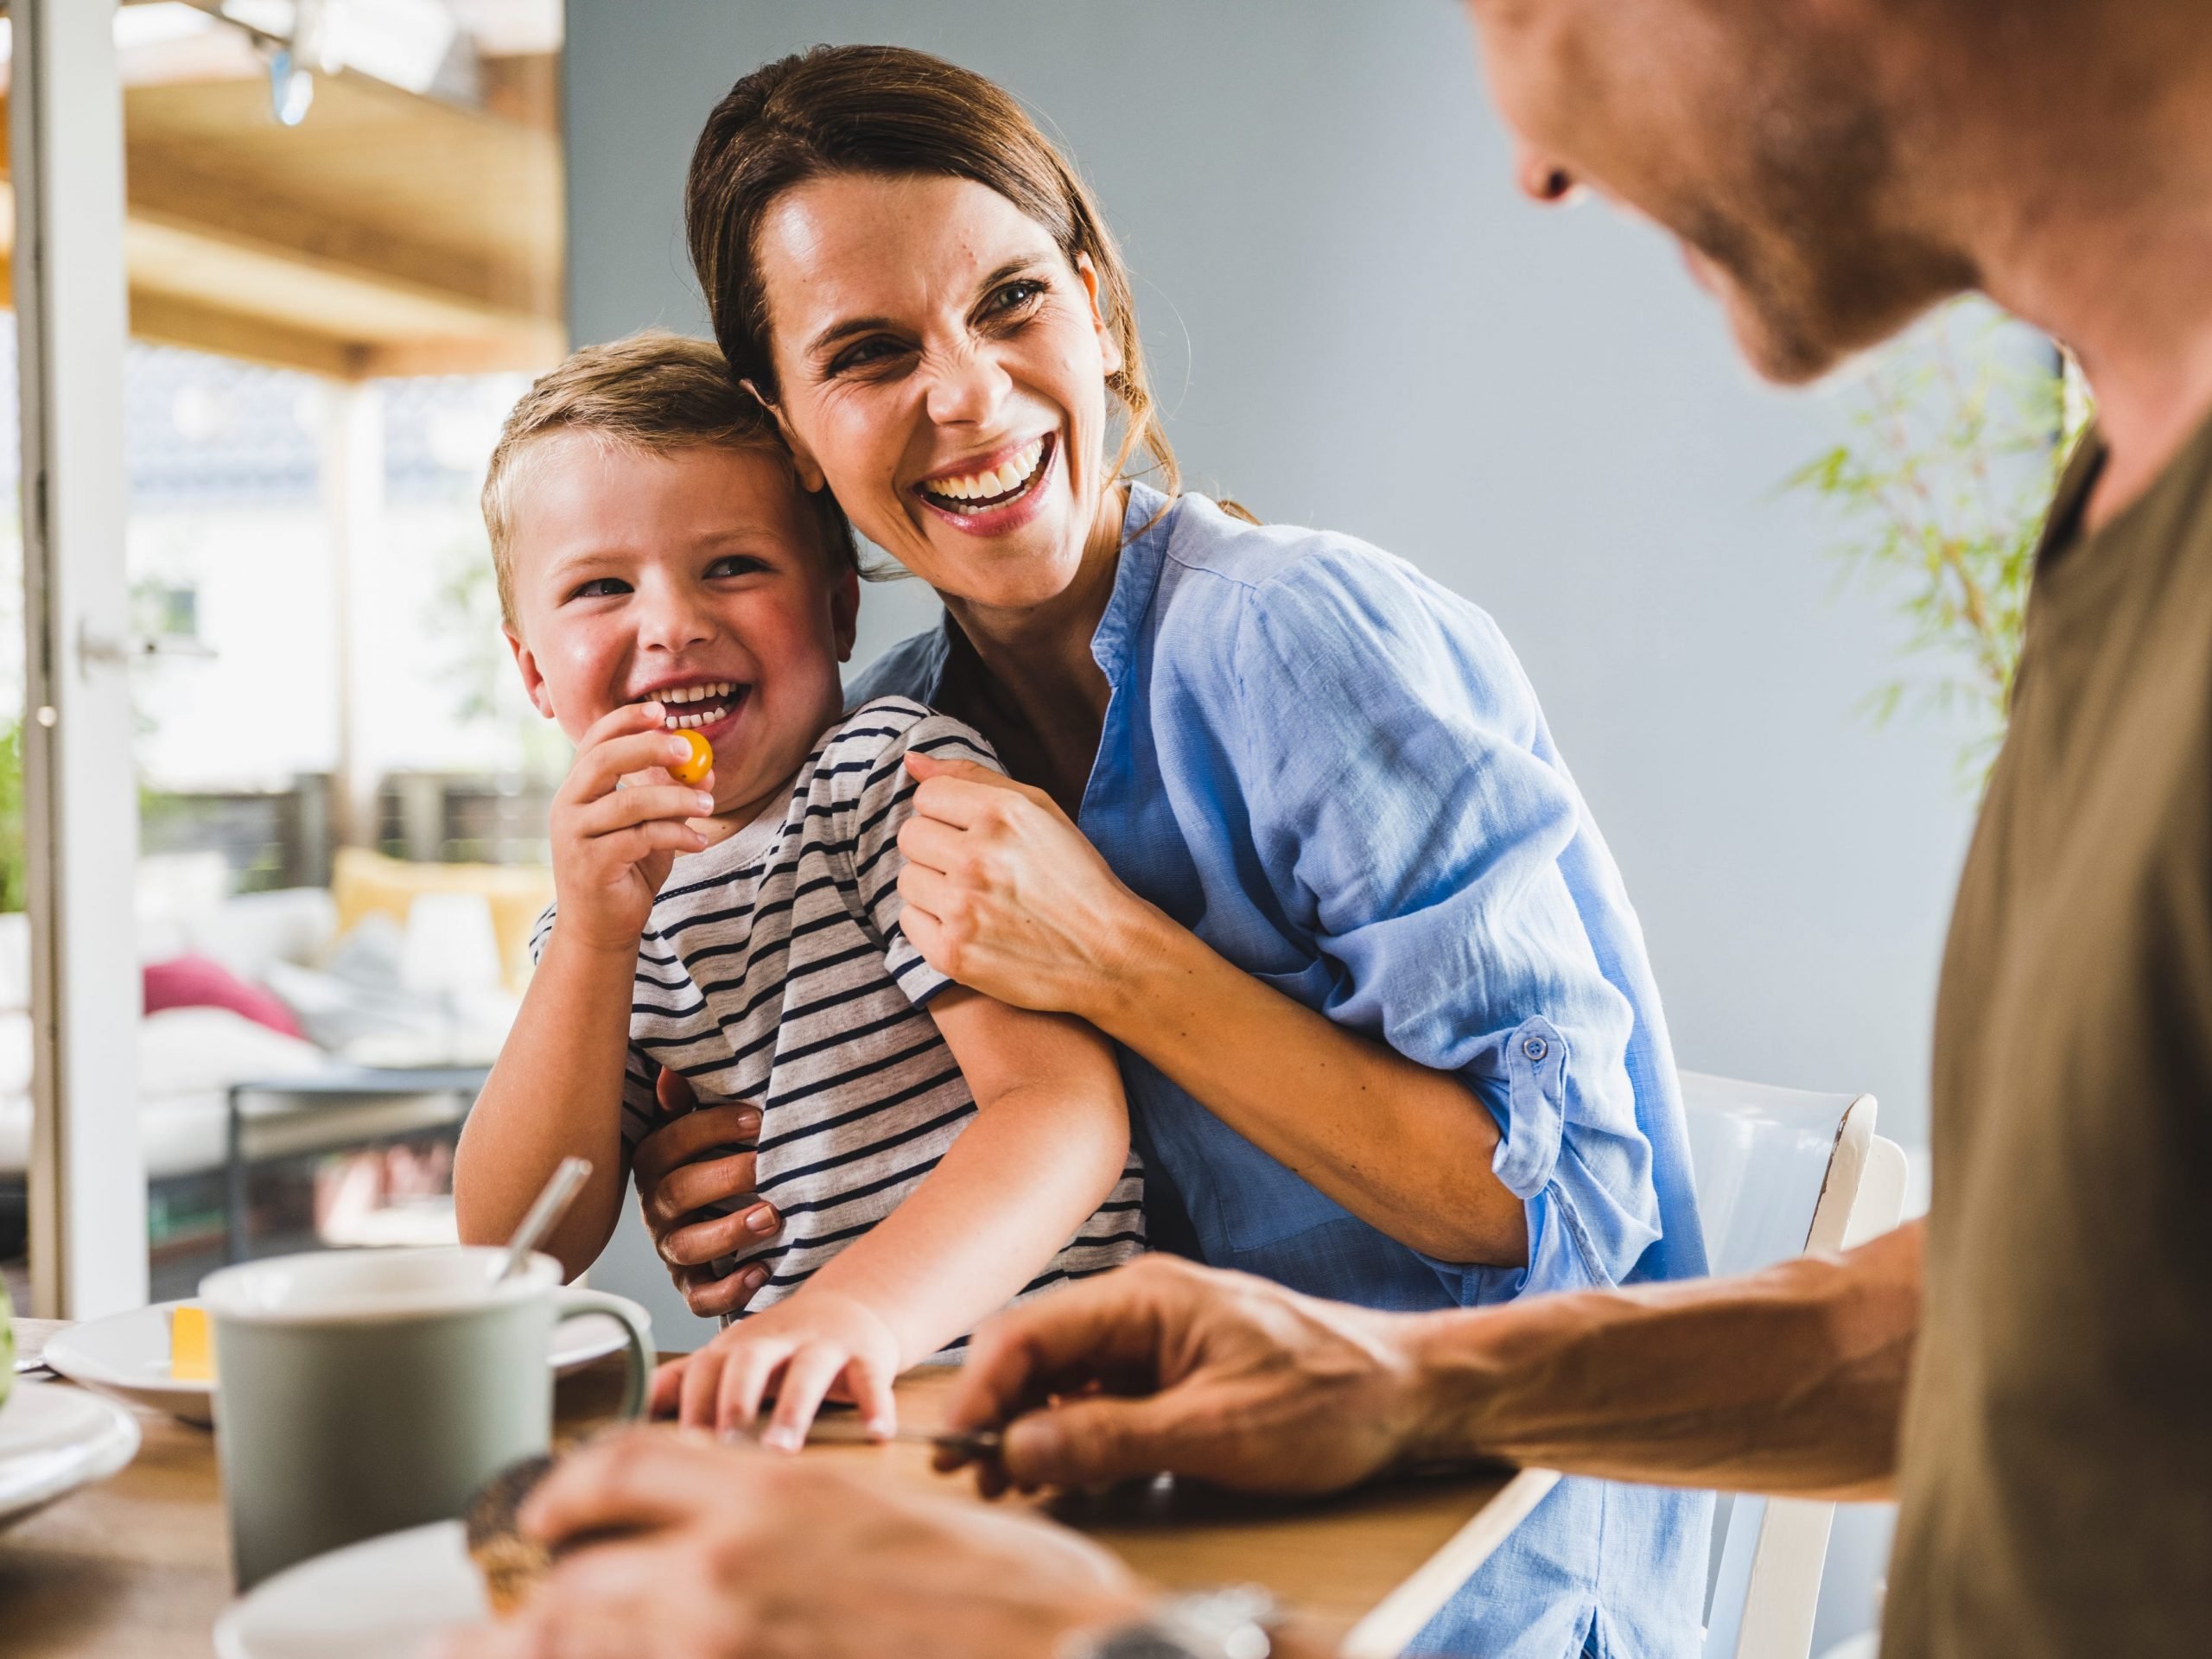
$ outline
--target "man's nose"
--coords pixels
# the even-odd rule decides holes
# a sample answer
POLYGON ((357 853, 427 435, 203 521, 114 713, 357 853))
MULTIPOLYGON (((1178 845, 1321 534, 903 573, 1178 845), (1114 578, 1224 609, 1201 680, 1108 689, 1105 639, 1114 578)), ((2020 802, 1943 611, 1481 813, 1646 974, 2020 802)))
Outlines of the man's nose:
POLYGON ((1523 149, 1516 158, 1516 183, 1524 194, 1541 205, 1562 205, 1573 199, 1579 191, 1580 182, 1570 168, 1557 160, 1542 153, 1523 149))
POLYGON ((927 393, 927 412, 933 422, 941 424, 990 427, 1011 386, 1011 380, 991 351, 969 348, 938 359, 927 393))

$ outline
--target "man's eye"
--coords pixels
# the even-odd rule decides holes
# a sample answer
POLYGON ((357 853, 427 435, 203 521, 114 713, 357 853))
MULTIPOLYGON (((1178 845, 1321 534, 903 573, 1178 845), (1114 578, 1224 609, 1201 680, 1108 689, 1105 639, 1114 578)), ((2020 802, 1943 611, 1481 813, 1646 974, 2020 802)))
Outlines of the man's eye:
POLYGON ((629 585, 618 578, 598 578, 582 584, 569 595, 573 599, 582 599, 615 596, 631 591, 629 585))

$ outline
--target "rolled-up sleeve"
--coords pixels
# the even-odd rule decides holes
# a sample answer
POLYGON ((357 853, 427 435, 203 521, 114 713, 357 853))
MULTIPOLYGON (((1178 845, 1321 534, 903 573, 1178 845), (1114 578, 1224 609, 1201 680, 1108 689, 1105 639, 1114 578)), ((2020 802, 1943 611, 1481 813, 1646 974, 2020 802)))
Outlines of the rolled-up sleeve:
MULTIPOLYGON (((1541 754, 1535 693, 1503 638, 1486 615, 1392 561, 1319 551, 1248 592, 1232 655, 1253 844, 1277 903, 1331 966, 1324 1012, 1421 1064, 1458 1076, 1499 1123, 1495 1173, 1527 1205, 1530 1260, 1503 1289, 1545 1291, 1619 1283, 1661 1233, 1649 1144, 1640 1128, 1626 1058, 1635 1014, 1602 970, 1582 905, 1612 901, 1573 892, 1560 861, 1584 823, 1581 800, 1563 768, 1541 754)), ((1498 1270, 1431 1261, 1461 1302, 1499 1294, 1498 1270)))

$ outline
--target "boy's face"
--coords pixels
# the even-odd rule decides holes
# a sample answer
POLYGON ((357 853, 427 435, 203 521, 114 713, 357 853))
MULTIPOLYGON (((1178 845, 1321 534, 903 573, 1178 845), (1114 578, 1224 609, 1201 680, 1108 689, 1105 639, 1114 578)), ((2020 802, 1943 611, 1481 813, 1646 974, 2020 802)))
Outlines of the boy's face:
POLYGON ((853 647, 859 591, 853 572, 831 573, 809 513, 787 471, 772 455, 706 443, 658 454, 606 442, 587 434, 561 433, 537 442, 518 461, 511 549, 515 624, 507 635, 532 702, 575 741, 617 706, 653 699, 664 704, 671 726, 696 727, 714 747, 716 815, 756 814, 790 779, 842 705, 838 666, 853 647))

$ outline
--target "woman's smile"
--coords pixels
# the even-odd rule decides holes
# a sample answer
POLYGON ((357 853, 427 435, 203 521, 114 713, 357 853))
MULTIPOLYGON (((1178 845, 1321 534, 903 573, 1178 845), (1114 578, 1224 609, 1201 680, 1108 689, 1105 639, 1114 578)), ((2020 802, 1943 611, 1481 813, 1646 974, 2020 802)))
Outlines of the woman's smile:
POLYGON ((963 463, 958 469, 942 473, 913 486, 914 497, 938 517, 967 534, 999 535, 1029 523, 1041 509, 1058 449, 1057 433, 1050 432, 1018 444, 1005 446, 977 464, 963 463))

